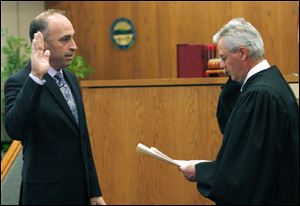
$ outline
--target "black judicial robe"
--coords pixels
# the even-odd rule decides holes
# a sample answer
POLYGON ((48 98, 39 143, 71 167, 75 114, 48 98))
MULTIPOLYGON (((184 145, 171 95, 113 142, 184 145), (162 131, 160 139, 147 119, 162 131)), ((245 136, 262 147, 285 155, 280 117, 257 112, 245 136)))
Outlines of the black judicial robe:
POLYGON ((196 174, 197 188, 201 194, 219 204, 299 204, 299 108, 295 96, 276 66, 271 67, 256 74, 249 78, 245 84, 238 100, 229 118, 224 132, 222 145, 215 161, 204 163, 200 163, 196 165, 196 174))

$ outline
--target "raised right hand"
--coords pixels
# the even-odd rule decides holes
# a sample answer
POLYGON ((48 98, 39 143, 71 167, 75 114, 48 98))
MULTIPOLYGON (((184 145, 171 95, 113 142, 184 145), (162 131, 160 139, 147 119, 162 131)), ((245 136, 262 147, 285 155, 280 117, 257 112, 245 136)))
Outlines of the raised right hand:
POLYGON ((43 76, 48 72, 49 66, 50 51, 49 50, 45 50, 44 52, 44 43, 43 34, 40 32, 38 32, 34 34, 34 39, 32 40, 31 63, 31 69, 32 74, 40 79, 43 79, 43 76))

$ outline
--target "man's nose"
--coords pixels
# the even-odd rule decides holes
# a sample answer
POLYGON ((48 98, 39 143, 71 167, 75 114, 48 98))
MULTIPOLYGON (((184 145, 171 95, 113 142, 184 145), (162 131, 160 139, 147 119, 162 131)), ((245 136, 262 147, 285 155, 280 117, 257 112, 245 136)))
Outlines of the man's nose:
POLYGON ((70 45, 70 49, 75 50, 77 50, 77 46, 74 39, 72 39, 70 45))

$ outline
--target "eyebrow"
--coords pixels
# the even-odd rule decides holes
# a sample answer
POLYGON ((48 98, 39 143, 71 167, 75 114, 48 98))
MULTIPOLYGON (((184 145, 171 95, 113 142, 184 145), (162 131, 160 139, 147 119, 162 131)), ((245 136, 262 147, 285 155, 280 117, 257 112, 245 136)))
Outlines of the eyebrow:
POLYGON ((60 40, 66 38, 71 38, 71 35, 65 35, 61 37, 60 40))

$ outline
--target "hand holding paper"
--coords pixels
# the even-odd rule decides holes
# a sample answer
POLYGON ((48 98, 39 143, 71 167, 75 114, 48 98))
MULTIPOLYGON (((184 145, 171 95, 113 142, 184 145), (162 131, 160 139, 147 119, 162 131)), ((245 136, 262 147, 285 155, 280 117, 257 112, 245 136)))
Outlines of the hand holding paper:
POLYGON ((136 151, 147 155, 154 158, 177 166, 184 170, 184 168, 190 165, 190 164, 195 165, 202 162, 210 162, 210 160, 192 160, 188 161, 184 160, 175 160, 171 158, 162 152, 157 149, 158 148, 152 147, 150 148, 146 146, 141 143, 139 143, 136 148, 136 151))

